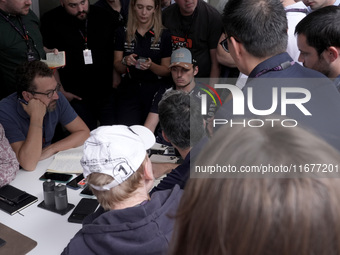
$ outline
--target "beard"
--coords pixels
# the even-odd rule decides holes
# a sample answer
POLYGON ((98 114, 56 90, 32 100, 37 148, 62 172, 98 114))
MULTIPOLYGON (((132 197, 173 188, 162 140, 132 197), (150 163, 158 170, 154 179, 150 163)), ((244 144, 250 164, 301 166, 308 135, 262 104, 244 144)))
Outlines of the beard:
POLYGON ((52 100, 54 101, 51 101, 47 107, 47 112, 53 112, 56 108, 57 104, 57 100, 52 100))
POLYGON ((86 19, 88 15, 88 11, 81 11, 83 12, 78 12, 76 15, 77 18, 81 20, 85 20, 86 19))

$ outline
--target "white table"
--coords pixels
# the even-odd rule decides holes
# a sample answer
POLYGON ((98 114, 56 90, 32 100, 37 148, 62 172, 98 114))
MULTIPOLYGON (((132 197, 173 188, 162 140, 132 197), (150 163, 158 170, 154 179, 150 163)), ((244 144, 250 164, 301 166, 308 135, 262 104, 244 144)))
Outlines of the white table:
MULTIPOLYGON (((17 213, 12 216, 0 210, 0 222, 29 237, 38 243, 36 247, 28 254, 35 255, 50 254, 48 255, 60 254, 67 245, 70 240, 82 226, 81 224, 69 223, 67 220, 73 210, 64 215, 57 214, 38 207, 36 206, 44 200, 43 195, 43 182, 38 179, 46 170, 48 166, 52 161, 53 157, 39 162, 37 168, 31 172, 20 170, 18 171, 16 179, 10 184, 39 198, 38 201, 20 212, 23 216, 17 213)), ((76 206, 82 197, 79 194, 81 190, 74 190, 67 188, 68 202, 76 206)))

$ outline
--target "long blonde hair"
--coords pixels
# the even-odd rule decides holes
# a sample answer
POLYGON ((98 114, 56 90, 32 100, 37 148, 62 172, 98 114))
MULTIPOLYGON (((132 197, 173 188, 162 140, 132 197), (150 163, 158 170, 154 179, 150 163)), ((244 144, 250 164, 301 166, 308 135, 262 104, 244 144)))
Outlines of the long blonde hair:
MULTIPOLYGON (((131 0, 130 2, 128 16, 128 20, 126 30, 126 39, 129 46, 136 38, 135 33, 138 27, 138 24, 134 10, 134 6, 136 5, 137 0, 131 0)), ((158 42, 161 35, 163 29, 161 13, 161 8, 160 6, 161 0, 154 0, 155 10, 154 14, 153 15, 153 20, 152 24, 150 28, 154 27, 153 28, 155 39, 152 44, 153 45, 154 45, 158 42)))

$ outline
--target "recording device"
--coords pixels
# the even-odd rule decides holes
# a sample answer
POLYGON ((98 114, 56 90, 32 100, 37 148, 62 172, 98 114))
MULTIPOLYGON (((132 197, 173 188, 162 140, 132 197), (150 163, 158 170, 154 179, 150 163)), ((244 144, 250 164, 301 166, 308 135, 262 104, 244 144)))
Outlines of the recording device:
POLYGON ((56 210, 60 211, 66 209, 68 205, 68 201, 67 194, 66 186, 61 184, 57 184, 59 185, 55 186, 54 191, 55 204, 56 210))
POLYGON ((67 187, 75 190, 77 190, 81 187, 77 184, 84 179, 84 178, 83 174, 81 174, 77 176, 66 184, 67 187))
POLYGON ((53 207, 55 204, 54 192, 55 186, 55 182, 52 180, 49 179, 43 183, 44 201, 45 205, 49 207, 53 207))
POLYGON ((82 198, 71 214, 68 219, 69 222, 78 223, 82 223, 83 219, 88 215, 94 212, 98 206, 99 202, 95 199, 86 198, 82 198))
POLYGON ((91 198, 95 197, 90 188, 89 185, 86 185, 85 187, 80 194, 80 196, 87 197, 87 198, 91 198))
POLYGON ((72 175, 70 174, 64 174, 56 173, 46 172, 38 179, 44 181, 50 179, 50 180, 54 180, 56 182, 62 182, 64 183, 69 181, 72 177, 72 175))

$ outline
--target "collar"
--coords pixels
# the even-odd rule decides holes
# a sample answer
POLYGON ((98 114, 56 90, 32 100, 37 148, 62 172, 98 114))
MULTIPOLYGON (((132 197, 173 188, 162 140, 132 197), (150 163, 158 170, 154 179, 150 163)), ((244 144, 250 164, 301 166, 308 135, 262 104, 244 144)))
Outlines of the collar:
MULTIPOLYGON (((155 35, 154 31, 154 27, 153 27, 147 31, 144 36, 141 35, 137 30, 137 28, 135 34, 138 36, 143 37, 154 37, 155 35)), ((124 27, 125 29, 125 33, 126 31, 126 27, 124 27)))
MULTIPOLYGON (((289 54, 285 52, 274 56, 264 61, 259 64, 253 69, 249 75, 249 78, 253 78, 258 74, 264 70, 269 70, 280 65, 285 62, 290 61, 290 62, 294 60, 289 56, 289 54)), ((271 73, 271 71, 267 72, 267 73, 271 73)))
POLYGON ((2 14, 9 19, 10 18, 12 17, 13 18, 17 17, 17 15, 15 15, 8 13, 1 9, 0 10, 1 14, 2 14))
POLYGON ((292 4, 285 7, 285 11, 288 12, 301 12, 306 14, 308 13, 308 9, 307 8, 303 3, 304 2, 299 2, 292 4))

